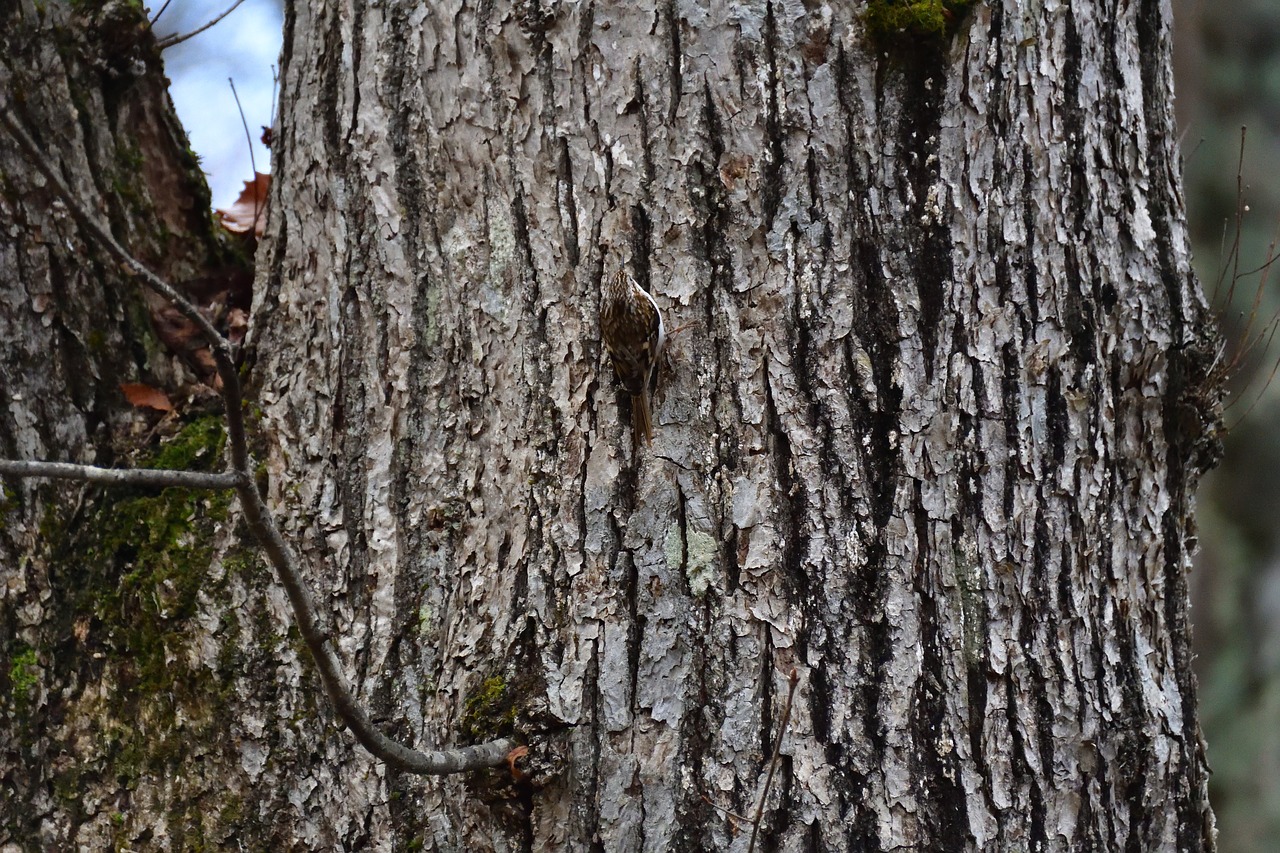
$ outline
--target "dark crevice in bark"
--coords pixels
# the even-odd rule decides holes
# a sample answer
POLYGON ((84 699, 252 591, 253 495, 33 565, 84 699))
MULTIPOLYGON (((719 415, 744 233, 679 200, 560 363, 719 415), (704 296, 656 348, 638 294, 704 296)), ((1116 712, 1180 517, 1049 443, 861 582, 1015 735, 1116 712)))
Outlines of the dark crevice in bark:
POLYGON ((683 487, 677 482, 678 506, 677 524, 680 532, 681 547, 679 569, 680 577, 685 579, 687 584, 689 566, 688 563, 689 553, 687 503, 687 498, 683 487))
MULTIPOLYGON (((1205 785, 1206 761, 1199 736, 1197 683, 1192 663, 1191 628, 1187 607, 1189 596, 1186 571, 1188 557, 1185 537, 1191 512, 1188 482, 1194 476, 1188 467, 1203 462, 1196 449, 1206 413, 1188 399, 1187 366, 1186 350, 1176 349, 1171 353, 1168 369, 1169 386, 1162 402, 1162 429, 1168 442, 1165 462, 1171 502, 1162 519, 1164 598, 1164 619, 1169 632, 1173 671, 1179 687, 1184 738, 1185 788, 1178 807, 1178 832, 1181 849, 1193 849, 1201 845, 1208 847, 1205 815, 1209 805, 1201 800, 1205 785)), ((1198 383, 1207 381, 1202 375, 1192 379, 1198 383)))
POLYGON ((1012 518, 1014 506, 1014 486, 1018 479, 1021 466, 1021 452, 1018 430, 1021 388, 1019 381, 1019 365, 1016 347, 1011 341, 1001 348, 1002 364, 1002 388, 1001 392, 1005 430, 1005 442, 1008 453, 1003 463, 1005 468, 1003 483, 1002 510, 1005 518, 1012 518))
POLYGON ((1026 311, 1023 325, 1025 340, 1034 340, 1034 331, 1040 320, 1040 302, 1038 254, 1036 246, 1036 227, 1041 217, 1039 209, 1040 195, 1036 188, 1036 166, 1032 159, 1030 150, 1024 148, 1022 154, 1022 186, 1019 192, 1023 199, 1022 212, 1022 221, 1025 243, 1020 247, 1019 256, 1014 258, 1013 265, 1023 273, 1026 311))
POLYGON ((797 816, 795 812, 794 785, 795 779, 792 756, 780 754, 774 785, 777 792, 777 806, 771 812, 767 807, 762 819, 762 829, 759 839, 761 843, 758 848, 762 851, 776 851, 781 849, 785 830, 794 825, 797 816))
POLYGON ((338 112, 338 103, 342 86, 342 74, 344 64, 341 60, 343 50, 342 17, 337 6, 328 7, 328 20, 320 21, 317 29, 323 32, 323 45, 319 54, 324 60, 320 66, 320 85, 316 107, 320 113, 324 142, 329 155, 329 162, 335 164, 345 162, 345 152, 342 145, 342 137, 338 112))
POLYGON ((668 0, 664 7, 664 15, 668 29, 669 60, 668 67, 670 78, 669 104, 667 121, 673 128, 677 121, 683 86, 683 60, 680 27, 680 18, 675 0, 668 0))
POLYGON ((816 820, 808 824, 804 839, 804 845, 801 849, 802 853, 823 853, 826 849, 823 843, 821 828, 818 821, 816 820))
MULTIPOLYGON (((1010 668, 1003 676, 1006 704, 1004 721, 1009 734, 1012 746, 1007 759, 1011 769, 1011 777, 1014 782, 1014 789, 1010 794, 1019 808, 1030 807, 1031 814, 1027 815, 1029 822, 1037 812, 1042 825, 1044 817, 1044 805, 1039 788, 1036 773, 1028 758, 1031 749, 1019 719, 1019 701, 1021 688, 1018 683, 1015 659, 1010 657, 1010 668), (1025 787, 1030 803, 1022 802, 1022 791, 1025 787)), ((1029 617, 1024 614, 1023 623, 1029 617)), ((1007 829, 1002 826, 1002 835, 1007 829)))
POLYGON ((831 704, 833 700, 825 658, 821 658, 809 669, 808 690, 809 701, 808 706, 809 715, 815 738, 824 745, 827 761, 833 765, 843 765, 844 745, 833 741, 831 730, 831 704))
MULTIPOLYGON (((508 565, 511 549, 511 539, 509 531, 504 531, 496 558, 496 566, 500 576, 512 576, 511 598, 508 610, 509 624, 518 624, 528 606, 529 579, 528 575, 529 567, 527 560, 521 559, 513 566, 508 565)), ((540 522, 537 510, 533 509, 530 513, 528 529, 529 538, 526 544, 529 553, 541 553, 539 538, 540 522)), ((530 507, 537 507, 536 499, 531 493, 528 497, 530 507)))
POLYGON ((934 226, 922 234, 918 250, 909 255, 915 260, 913 272, 918 288, 921 309, 920 330, 923 347, 923 363, 926 376, 932 379, 935 368, 935 358, 945 292, 953 276, 950 235, 940 226, 934 226))
MULTIPOLYGON (((1088 216, 1091 209, 1087 176, 1088 170, 1085 153, 1088 149, 1084 109, 1080 106, 1083 53, 1081 39, 1073 14, 1063 15, 1064 37, 1062 82, 1063 103, 1060 108, 1063 127, 1064 146, 1069 175, 1070 191, 1066 209, 1074 213, 1073 228, 1076 235, 1085 235, 1089 230, 1088 216)), ((1075 258, 1073 247, 1068 247, 1067 258, 1075 258)))
MULTIPOLYGON (((717 814, 703 798, 704 758, 713 752, 718 727, 723 721, 723 715, 718 713, 719 705, 717 698, 722 694, 722 685, 708 684, 708 680, 716 674, 711 671, 712 655, 708 655, 706 642, 700 639, 694 643, 692 666, 696 674, 697 706, 704 713, 688 713, 682 717, 679 727, 679 767, 688 769, 687 778, 693 782, 689 785, 681 785, 676 804, 676 819, 677 831, 673 840, 673 849, 682 850, 712 849, 709 841, 717 814)), ((705 616, 697 631, 698 638, 708 637, 705 616)))
POLYGON ((773 4, 771 0, 766 5, 763 33, 767 75, 765 83, 767 91, 763 106, 765 114, 764 129, 764 156, 761 163, 761 181, 760 188, 763 218, 762 227, 766 232, 772 229, 782 194, 782 175, 785 162, 784 140, 781 125, 778 91, 780 85, 777 52, 777 25, 773 4))
POLYGON ((760 688, 760 727, 759 736, 762 761, 759 771, 763 775, 767 770, 768 761, 774 747, 774 706, 775 702, 774 679, 774 651, 767 626, 763 626, 758 681, 760 688))
MULTIPOLYGON (((721 298, 732 298, 733 288, 732 255, 725 240, 731 224, 728 199, 718 168, 725 151, 724 131, 708 82, 704 87, 704 105, 702 127, 706 144, 702 157, 692 160, 686 174, 686 187, 695 225, 690 231, 693 252, 706 263, 708 286, 704 287, 706 332, 714 349, 713 372, 709 385, 713 390, 721 387, 721 376, 734 374, 737 369, 728 348, 726 323, 717 314, 717 301, 721 298)), ((741 412, 723 412, 726 400, 712 390, 712 413, 717 422, 715 433, 715 456, 727 470, 735 470, 739 456, 737 445, 741 412)), ((736 404, 736 400, 730 395, 727 402, 736 404)))
MULTIPOLYGON (((516 246, 527 273, 527 288, 519 288, 519 282, 513 282, 517 290, 526 289, 525 302, 528 308, 526 315, 538 316, 539 294, 537 270, 534 257, 528 214, 525 202, 525 190, 515 171, 515 151, 508 149, 508 158, 512 165, 509 176, 511 187, 511 209, 516 246)), ((540 334, 532 340, 545 340, 545 328, 534 330, 540 334)), ((515 140, 508 140, 513 146, 515 140)))
MULTIPOLYGON (((358 129, 358 118, 361 114, 361 96, 362 88, 360 81, 362 66, 364 40, 366 4, 364 0, 353 0, 350 7, 352 40, 351 45, 351 60, 350 81, 351 103, 348 110, 350 121, 343 143, 345 150, 350 151, 353 146, 352 139, 358 129)), ((402 42, 409 29, 394 31, 392 38, 402 42)), ((335 58, 331 65, 341 67, 342 63, 335 58)), ((402 93, 404 89, 397 89, 397 93, 402 93)))
MULTIPOLYGON (((1010 298, 1012 287, 1012 274, 1008 248, 1004 235, 1004 225, 1002 216, 993 215, 988 218, 985 249, 989 256, 994 258, 994 283, 1000 301, 1005 304, 1010 298)), ((1004 173, 1003 161, 997 159, 992 168, 993 172, 992 186, 1003 189, 1004 173)))
MULTIPOLYGON (((1034 731, 1035 743, 1027 746, 1036 750, 1039 768, 1056 767, 1054 752, 1054 726, 1056 712, 1051 702, 1051 691, 1055 682, 1046 677, 1044 663, 1053 659, 1056 646, 1056 626, 1061 624, 1062 614, 1052 612, 1048 576, 1052 566, 1051 539, 1044 494, 1044 486, 1042 481, 1036 488, 1036 514, 1033 537, 1032 562, 1032 581, 1027 592, 1027 611, 1021 624, 1020 641, 1025 652, 1029 684, 1023 685, 1034 708, 1034 731)), ((1047 842, 1046 817, 1041 778, 1032 779, 1031 840, 1033 846, 1047 842)))
POLYGON ((351 830, 346 833, 342 850, 352 853, 368 849, 371 836, 373 809, 364 809, 363 820, 358 823, 353 822, 351 830))
POLYGON ((821 268, 829 268, 829 259, 830 251, 833 247, 830 220, 825 216, 821 186, 821 172, 814 149, 810 147, 806 149, 805 171, 808 182, 808 191, 809 199, 808 214, 811 221, 823 223, 823 231, 819 246, 822 250, 821 268))
MULTIPOLYGON (((1008 248, 1005 243, 1003 218, 1004 211, 988 217, 985 251, 994 261, 995 284, 1000 301, 1004 302, 1009 299, 1012 281, 1008 248)), ((991 8, 990 31, 988 41, 994 53, 989 64, 991 78, 988 92, 1005 93, 1005 46, 1003 36, 1003 6, 995 3, 991 8)), ((1010 139, 1010 105, 1002 96, 992 106, 986 116, 994 138, 1004 140, 1010 139)), ((1002 191, 1005 200, 1017 197, 1017 192, 1007 186, 1006 157, 995 157, 991 163, 991 186, 1002 191)))
POLYGON ((519 786, 514 809, 518 817, 518 830, 520 838, 520 853, 535 853, 534 843, 535 839, 534 822, 533 818, 535 806, 533 790, 527 786, 519 786))
MULTIPOLYGON (((1189 336, 1183 325, 1190 316, 1183 303, 1183 277, 1175 267, 1174 240, 1171 221, 1179 212, 1171 196, 1176 190, 1177 169, 1169 161, 1172 133, 1169 102, 1171 95, 1165 83, 1169 60, 1169 47, 1159 0, 1139 0, 1136 24, 1140 73, 1142 84, 1146 150, 1145 176, 1152 184, 1141 197, 1146 200, 1151 223, 1156 233, 1156 252, 1168 304, 1172 338, 1175 344, 1182 344, 1189 336)), ((1151 251, 1149 246, 1134 246, 1137 251, 1151 251)), ((1198 335, 1194 326, 1190 338, 1198 335)))
POLYGON ((901 121, 895 129, 895 147, 899 155, 901 205, 910 215, 905 217, 895 238, 902 241, 901 252, 916 286, 920 305, 919 333, 922 341, 926 377, 932 378, 940 323, 947 287, 953 276, 950 229, 939 221, 941 213, 930 208, 938 203, 933 193, 937 177, 937 159, 933 156, 939 143, 947 75, 942 53, 928 53, 909 63, 895 64, 885 78, 894 80, 892 96, 886 88, 878 88, 877 99, 895 97, 900 101, 901 121))
POLYGON ((607 201, 607 206, 611 209, 615 207, 619 201, 613 190, 613 182, 614 164, 611 146, 605 146, 598 152, 603 161, 603 184, 602 191, 607 201))
MULTIPOLYGON (((854 853, 881 853, 885 849, 881 847, 875 812, 864 803, 868 787, 864 779, 855 815, 847 824, 844 849, 854 853)), ((895 851, 901 849, 896 846, 890 849, 895 851)))
MULTIPOLYGON (((54 317, 51 326, 57 355, 50 360, 59 367, 59 378, 65 385, 73 407, 83 412, 86 418, 85 432, 92 436, 94 426, 101 416, 93 403, 101 384, 112 381, 112 376, 95 376, 74 366, 90 363, 90 358, 74 332, 67 324, 68 320, 74 322, 74 317, 63 318, 60 311, 54 317)), ((53 298, 53 305, 66 306, 81 305, 82 301, 68 292, 68 276, 57 253, 50 252, 47 256, 49 274, 47 279, 53 298)), ((84 283, 92 286, 92 282, 109 280, 110 276, 99 279, 89 279, 84 283)), ((31 369, 41 370, 44 366, 32 364, 31 369)), ((75 283, 75 273, 71 272, 70 281, 75 283)), ((145 359, 136 363, 145 365, 145 359)))
POLYGON ((988 712, 987 705, 988 693, 995 681, 988 677, 989 663, 984 661, 984 665, 970 665, 966 671, 968 706, 968 721, 967 732, 969 737, 970 759, 980 774, 981 791, 987 810, 993 814, 997 812, 990 762, 985 749, 985 727, 987 723, 988 712))
POLYGON ((878 268, 867 255, 875 255, 874 247, 862 242, 853 248, 869 265, 863 269, 877 277, 868 280, 863 302, 866 315, 855 310, 854 326, 866 348, 871 365, 877 396, 874 406, 864 403, 854 421, 864 435, 870 435, 869 446, 863 449, 863 466, 870 481, 872 521, 877 531, 883 530, 891 517, 900 461, 892 446, 892 436, 898 431, 903 389, 895 383, 893 370, 896 359, 896 348, 887 332, 896 325, 896 311, 891 304, 886 304, 891 298, 884 288, 885 282, 878 277, 878 268), (860 313, 867 319, 861 323, 860 313))
MULTIPOLYGON (((884 239, 876 222, 859 205, 854 208, 856 226, 850 247, 853 318, 853 329, 870 360, 877 400, 865 402, 853 416, 854 424, 861 434, 870 436, 869 446, 862 451, 863 468, 871 482, 871 509, 876 539, 892 515, 899 460, 891 445, 890 435, 897 433, 902 391, 894 382, 893 373, 898 354, 899 322, 895 299, 882 271, 881 250, 884 239)), ((836 71, 841 109, 844 118, 846 188, 851 199, 866 196, 868 182, 856 159, 856 152, 860 150, 855 130, 857 118, 856 105, 848 95, 857 88, 856 72, 850 67, 848 58, 842 46, 837 54, 836 71)), ((872 561, 867 570, 874 572, 881 568, 872 561)))
POLYGON ((561 216, 565 244, 570 264, 576 267, 579 262, 580 254, 578 235, 579 224, 572 165, 567 137, 561 135, 558 140, 560 153, 558 165, 557 205, 561 216))
MULTIPOLYGON (((1059 618, 1066 624, 1072 624, 1074 620, 1081 619, 1085 616, 1078 612, 1074 605, 1073 596, 1077 578, 1091 570, 1075 560, 1075 546, 1086 541, 1086 536, 1083 522, 1077 513, 1072 513, 1069 521, 1070 533, 1067 539, 1059 543, 1058 557, 1060 565, 1060 570, 1057 575, 1056 594, 1056 604, 1059 618)), ((1065 684, 1071 675, 1064 670, 1069 661, 1058 659, 1058 665, 1062 676, 1061 683, 1065 684)), ((1076 494, 1083 494, 1082 487, 1078 477, 1079 465, 1077 469, 1076 494)))
POLYGON ((600 639, 591 639, 591 651, 584 676, 583 695, 591 699, 586 703, 590 717, 588 734, 591 752, 586 761, 573 761, 571 767, 585 772, 588 778, 574 791, 573 810, 578 814, 587 830, 579 836, 592 839, 592 853, 605 853, 600 841, 600 800, 602 789, 600 782, 603 739, 607 736, 601 724, 601 705, 603 701, 599 683, 600 671, 600 639))
POLYGON ((804 562, 809 540, 804 527, 808 509, 807 494, 803 484, 796 479, 793 451, 789 437, 779 415, 769 376, 769 364, 767 354, 764 365, 765 385, 765 422, 771 441, 770 452, 775 461, 774 473, 780 504, 779 523, 783 544, 781 559, 781 573, 790 590, 792 599, 806 610, 811 596, 810 577, 804 562))
MULTIPOLYGON (((1054 465, 1060 467, 1064 464, 1066 445, 1069 438, 1069 418, 1066 401, 1061 388, 1062 377, 1058 365, 1054 364, 1048 368, 1045 384, 1046 423, 1050 447, 1050 454, 1054 465)), ((1051 472, 1041 472, 1043 477, 1049 477, 1051 472)))
MULTIPOLYGON (((353 577, 366 579, 369 559, 367 531, 363 523, 368 483, 366 466, 343 464, 344 460, 361 459, 369 441, 368 424, 363 415, 371 405, 359 366, 365 358, 364 346, 370 338, 360 332, 365 320, 355 286, 347 286, 342 295, 339 337, 347 342, 340 365, 334 400, 332 433, 337 446, 331 460, 339 490, 338 501, 343 508, 342 525, 349 539, 348 565, 353 577)), ((351 584, 346 591, 355 614, 367 612, 368 598, 373 589, 369 584, 351 584)), ((362 669, 366 662, 364 649, 351 661, 362 669)), ((344 279, 352 281, 352 273, 346 269, 344 279)), ((351 254, 346 254, 346 262, 350 262, 351 254)))
POLYGON ((921 822, 928 826, 936 849, 947 849, 946 845, 964 837, 969 825, 966 794, 960 786, 960 768, 954 748, 944 749, 942 744, 949 727, 945 685, 948 679, 944 658, 945 639, 942 635, 943 618, 939 613, 939 603, 947 601, 950 596, 933 575, 941 555, 935 555, 930 546, 930 522, 923 501, 921 483, 915 481, 912 514, 916 540, 916 552, 913 567, 919 627, 922 678, 918 682, 910 713, 919 766, 913 768, 919 778, 930 780, 921 797, 921 822))
MULTIPOLYGON (((423 170, 417 154, 422 143, 414 139, 410 121, 412 112, 407 100, 400 103, 392 115, 388 135, 395 157, 396 200, 401 212, 402 221, 399 237, 404 247, 403 256, 411 267, 406 272, 415 283, 414 305, 415 329, 424 330, 431 328, 438 319, 428 316, 430 281, 422 260, 421 237, 423 226, 423 207, 432 196, 424 190, 423 170)), ((405 70, 412 66, 406 54, 406 42, 403 35, 409 31, 406 13, 402 7, 395 7, 389 12, 390 36, 387 47, 391 60, 388 65, 390 90, 398 92, 405 91, 405 70)), ((432 354, 425 342, 425 334, 420 333, 413 344, 423 365, 430 364, 432 354)), ((406 458, 404 472, 393 477, 392 483, 401 483, 414 462, 406 458)), ((420 412, 416 409, 410 413, 411 422, 417 421, 418 430, 422 429, 420 412)), ((411 375, 416 378, 422 371, 413 371, 411 375)), ((419 436, 415 435, 411 439, 416 442, 419 436)), ((420 395, 414 399, 426 399, 420 395)))
POLYGON ((652 246, 652 223, 646 208, 643 204, 636 203, 630 208, 632 256, 632 268, 635 279, 646 291, 652 293, 651 268, 652 246))
POLYGON ((633 67, 634 89, 631 102, 626 107, 627 114, 634 112, 638 115, 640 133, 641 153, 643 168, 643 178, 641 185, 644 195, 644 204, 652 204, 651 189, 656 173, 650 121, 650 113, 647 94, 644 84, 641 60, 638 56, 633 67))
POLYGON ((625 563, 626 576, 623 578, 625 603, 627 608, 628 620, 627 648, 629 683, 629 707, 633 714, 639 713, 638 691, 639 675, 639 667, 647 618, 639 609, 639 572, 632 555, 628 553, 621 558, 625 563))
POLYGON ((588 70, 591 57, 595 55, 595 50, 592 45, 592 35, 594 31, 595 1, 591 0, 580 15, 577 45, 578 60, 573 70, 580 80, 579 89, 583 106, 582 123, 584 130, 594 130, 594 125, 590 113, 592 101, 589 95, 588 84, 590 77, 588 70))
POLYGON ((740 40, 735 43, 732 56, 735 76, 737 83, 737 94, 739 98, 746 99, 748 90, 748 82, 754 85, 756 81, 752 72, 752 68, 755 52, 740 40))
POLYGON ((1098 279, 1096 275, 1090 284, 1086 285, 1081 276, 1077 255, 1071 246, 1065 255, 1067 285, 1063 309, 1065 330, 1069 335, 1071 352, 1076 364, 1075 376, 1079 387, 1082 383, 1085 366, 1097 362, 1097 319, 1098 279))
MULTIPOLYGON (((1121 707, 1111 718, 1107 738, 1116 758, 1113 764, 1117 785, 1124 800, 1116 806, 1127 809, 1129 830, 1126 849, 1135 851, 1148 850, 1151 830, 1147 784, 1148 770, 1157 762, 1149 734, 1143 721, 1149 719, 1141 684, 1141 664, 1137 659, 1139 652, 1135 641, 1133 619, 1138 615, 1132 612, 1127 601, 1119 601, 1117 609, 1118 621, 1115 639, 1119 654, 1115 678, 1121 693, 1121 707)), ((1128 569, 1142 571, 1140 564, 1135 564, 1128 569)))
POLYGON ((726 570, 726 594, 734 594, 740 585, 741 571, 741 564, 739 560, 739 550, 742 545, 742 532, 728 520, 723 520, 721 526, 724 532, 723 541, 720 548, 721 554, 721 561, 726 570))
POLYGON ((884 606, 887 593, 887 580, 886 549, 882 539, 878 538, 867 547, 867 563, 856 580, 857 586, 866 591, 859 614, 862 623, 866 628, 866 653, 861 680, 862 687, 857 705, 867 737, 875 754, 883 754, 887 741, 887 722, 881 717, 880 699, 884 681, 884 667, 891 658, 890 627, 886 619, 884 606))
POLYGON ((721 289, 731 292, 732 272, 729 266, 730 254, 724 240, 730 224, 729 205, 724 186, 719 176, 718 166, 725 152, 725 132, 709 83, 704 86, 704 107, 702 115, 702 127, 707 146, 702 157, 693 161, 688 174, 687 186, 690 204, 701 227, 694 231, 694 248, 708 265, 713 286, 707 290, 721 289))
MULTIPOLYGON (((589 474, 589 463, 592 457, 593 447, 593 438, 597 433, 597 428, 595 414, 599 388, 599 378, 593 378, 588 386, 585 398, 591 413, 589 427, 584 433, 584 445, 575 485, 577 533, 576 540, 578 547, 577 552, 584 565, 588 558, 587 548, 589 525, 589 514, 587 508, 587 485, 589 474)), ((557 565, 557 571, 563 567, 557 565)), ((601 374, 597 370, 596 377, 601 374)))

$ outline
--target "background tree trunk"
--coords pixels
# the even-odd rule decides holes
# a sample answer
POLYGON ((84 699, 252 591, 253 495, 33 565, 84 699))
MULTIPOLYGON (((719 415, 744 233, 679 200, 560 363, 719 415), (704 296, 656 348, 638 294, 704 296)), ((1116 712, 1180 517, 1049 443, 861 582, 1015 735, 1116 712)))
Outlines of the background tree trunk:
MULTIPOLYGON (((246 784, 237 782, 234 730, 226 724, 249 713, 233 688, 250 676, 221 617, 233 587, 212 553, 229 542, 228 499, 179 491, 105 490, 75 484, 4 480, 0 508, 0 849, 9 850, 193 849, 202 839, 203 808, 212 824, 246 784)), ((0 131, 0 457, 128 467, 157 464, 219 470, 220 417, 199 377, 199 348, 174 312, 144 295, 118 263, 93 244, 4 128, 0 131), (161 390, 184 417, 127 404, 122 382, 161 390)), ((206 184, 168 100, 162 66, 140 5, 0 3, 0 98, 47 152, 48 160, 90 210, 140 259, 210 306, 248 274, 245 262, 215 238, 206 184)), ((264 610, 262 590, 251 607, 240 592, 241 610, 264 610)))
MULTIPOLYGON (((760 6, 479 5, 369 6, 357 2, 288 9, 271 219, 260 260, 250 355, 270 498, 302 552, 352 681, 387 729, 413 744, 446 746, 516 730, 531 739, 531 776, 421 779, 390 773, 339 731, 287 626, 281 593, 219 541, 184 643, 193 667, 209 674, 219 716, 151 773, 119 781, 119 756, 98 744, 102 775, 80 783, 100 803, 132 791, 122 822, 134 847, 173 847, 179 820, 215 841, 282 839, 309 849, 746 850, 747 839, 719 809, 751 814, 763 787, 792 667, 800 682, 758 850, 1212 849, 1186 614, 1192 491, 1216 447, 1215 343, 1188 259, 1171 124, 1167 8, 1151 1, 1111 10, 1087 2, 1029 12, 1012 2, 955 13, 943 35, 883 29, 885 3, 850 12, 771 3, 760 6), (655 445, 633 457, 628 422, 595 328, 599 282, 621 263, 655 295, 676 335, 655 401, 655 445), (162 814, 169 835, 138 835, 162 814)), ((63 838, 83 843, 87 795, 58 799, 36 778, 63 838)))

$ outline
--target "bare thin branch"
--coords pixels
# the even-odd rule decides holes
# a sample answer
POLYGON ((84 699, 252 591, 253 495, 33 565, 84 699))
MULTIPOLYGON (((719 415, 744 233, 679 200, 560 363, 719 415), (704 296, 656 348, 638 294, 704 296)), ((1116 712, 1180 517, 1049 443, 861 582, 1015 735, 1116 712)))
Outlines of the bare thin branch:
POLYGON ((0 459, 0 475, 22 478, 39 478, 66 479, 105 485, 129 485, 155 487, 176 487, 194 489, 232 489, 244 483, 244 476, 237 472, 209 473, 161 469, 116 469, 68 463, 6 460, 0 459))
POLYGON ((799 678, 797 669, 793 667, 788 675, 789 685, 788 692, 765 782, 752 822, 752 832, 747 850, 750 853, 754 851, 767 799, 775 774, 780 755, 782 741, 788 727, 795 692, 799 678))
POLYGON ((1219 288, 1229 268, 1231 272, 1230 282, 1223 304, 1229 306, 1234 303, 1235 289, 1240 279, 1239 268, 1244 215, 1246 211, 1243 178, 1243 162, 1247 132, 1247 126, 1241 126, 1240 143, 1236 179, 1237 188, 1236 207, 1234 217, 1234 237, 1226 260, 1214 291, 1214 298, 1217 298, 1219 288))
POLYGON ((733 825, 734 830, 737 830, 739 823, 743 826, 751 825, 751 820, 718 804, 712 800, 710 796, 704 792, 700 792, 701 800, 726 816, 733 825))
POLYGON ((375 755, 400 770, 421 774, 439 775, 501 765, 509 751, 517 745, 509 739, 458 749, 423 752, 409 748, 391 739, 375 728, 349 689, 337 658, 327 637, 321 629, 312 597, 299 568, 294 552, 284 540, 255 488, 249 486, 240 488, 239 493, 248 525, 266 552, 288 594, 300 632, 309 648, 327 692, 340 716, 363 746, 375 755))
MULTIPOLYGON (((235 100, 244 131, 255 185, 257 184, 258 174, 252 140, 243 108, 236 89, 233 78, 228 77, 228 82, 235 100)), ((249 234, 256 238, 259 221, 265 206, 255 191, 254 196, 254 217, 249 234)))
POLYGON ((154 25, 164 13, 167 9, 171 2, 171 0, 165 0, 161 7, 149 21, 149 26, 153 27, 154 25))
POLYGON ((174 46, 206 31, 221 21, 242 4, 245 0, 237 0, 229 8, 202 26, 186 34, 180 35, 172 35, 158 41, 157 46, 162 51, 174 46))

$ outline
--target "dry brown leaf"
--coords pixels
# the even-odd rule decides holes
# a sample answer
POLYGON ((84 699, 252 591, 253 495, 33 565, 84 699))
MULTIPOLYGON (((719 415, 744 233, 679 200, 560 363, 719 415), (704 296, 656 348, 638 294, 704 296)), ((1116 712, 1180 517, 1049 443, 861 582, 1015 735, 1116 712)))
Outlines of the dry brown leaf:
POLYGON ((231 307, 227 314, 227 337, 233 344, 239 344, 244 340, 248 327, 248 313, 239 307, 231 307))
POLYGON ((195 350, 207 345, 198 327, 173 306, 165 306, 153 313, 152 318, 158 337, 170 352, 184 356, 195 350))
POLYGON ((235 203, 228 208, 214 210, 224 228, 233 233, 242 234, 251 234, 255 237, 261 237, 264 229, 267 199, 270 185, 270 174, 255 172, 255 180, 244 182, 244 189, 235 203))
POLYGON ((512 776, 515 781, 519 781, 526 773, 518 769, 516 765, 519 760, 527 756, 529 752, 528 745, 521 745, 512 749, 506 756, 506 760, 512 776))
POLYGON ((121 383, 119 387, 127 400, 131 405, 141 408, 149 408, 164 412, 173 412, 173 406, 167 395, 163 391, 144 384, 136 383, 121 383))

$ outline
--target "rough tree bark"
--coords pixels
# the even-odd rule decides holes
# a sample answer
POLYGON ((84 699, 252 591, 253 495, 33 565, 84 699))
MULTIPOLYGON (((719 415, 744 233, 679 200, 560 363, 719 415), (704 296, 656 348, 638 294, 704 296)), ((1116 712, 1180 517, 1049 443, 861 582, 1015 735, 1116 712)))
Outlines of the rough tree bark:
MULTIPOLYGON (((228 586, 222 568, 209 562, 215 540, 227 541, 226 499, 190 493, 104 490, 81 485, 6 479, 0 501, 0 846, 7 851, 189 846, 196 836, 183 825, 200 813, 199 795, 220 785, 221 757, 187 777, 181 770, 234 735, 219 716, 238 676, 208 637, 219 625, 219 610, 203 600, 228 586)), ((0 133, 0 457, 120 466, 154 463, 158 437, 183 433, 168 444, 164 464, 217 470, 220 429, 190 352, 169 350, 159 341, 182 334, 174 314, 142 293, 114 260, 94 246, 8 135, 0 133), (189 425, 129 406, 121 392, 122 382, 162 388, 194 418, 189 425)), ((162 64, 136 4, 75 4, 0 2, 0 99, 47 150, 49 161, 83 201, 137 257, 204 300, 249 270, 214 236, 207 188, 166 95, 162 64)))
MULTIPOLYGON (((147 772, 120 777, 110 746, 73 741, 52 700, 36 705, 33 742, 49 762, 56 746, 100 762, 75 797, 60 795, 55 775, 5 768, 45 800, 40 824, 60 840, 125 839, 134 847, 180 847, 175 831, 316 849, 746 850, 747 837, 721 809, 749 815, 761 793, 792 667, 800 683, 757 850, 1212 850, 1213 835, 1189 650, 1186 590, 1195 482, 1216 451, 1215 337, 1188 258, 1172 125, 1167 5, 1006 3, 953 11, 942 34, 886 29, 886 3, 848 10, 792 4, 480 4, 293 4, 287 11, 272 211, 259 263, 249 354, 267 493, 303 553, 353 681, 388 729, 410 743, 453 744, 514 731, 530 740, 529 776, 424 780, 387 772, 337 729, 286 626, 280 594, 228 539, 215 541, 197 612, 174 642, 217 697, 182 696, 178 708, 217 708, 217 718, 147 772), (603 359, 595 319, 600 279, 622 263, 656 296, 676 334, 655 400, 653 447, 633 456, 625 408, 603 359)), ((57 682, 74 697, 109 679, 57 682)), ((3 617, 16 625, 22 596, 8 595, 3 617)))

